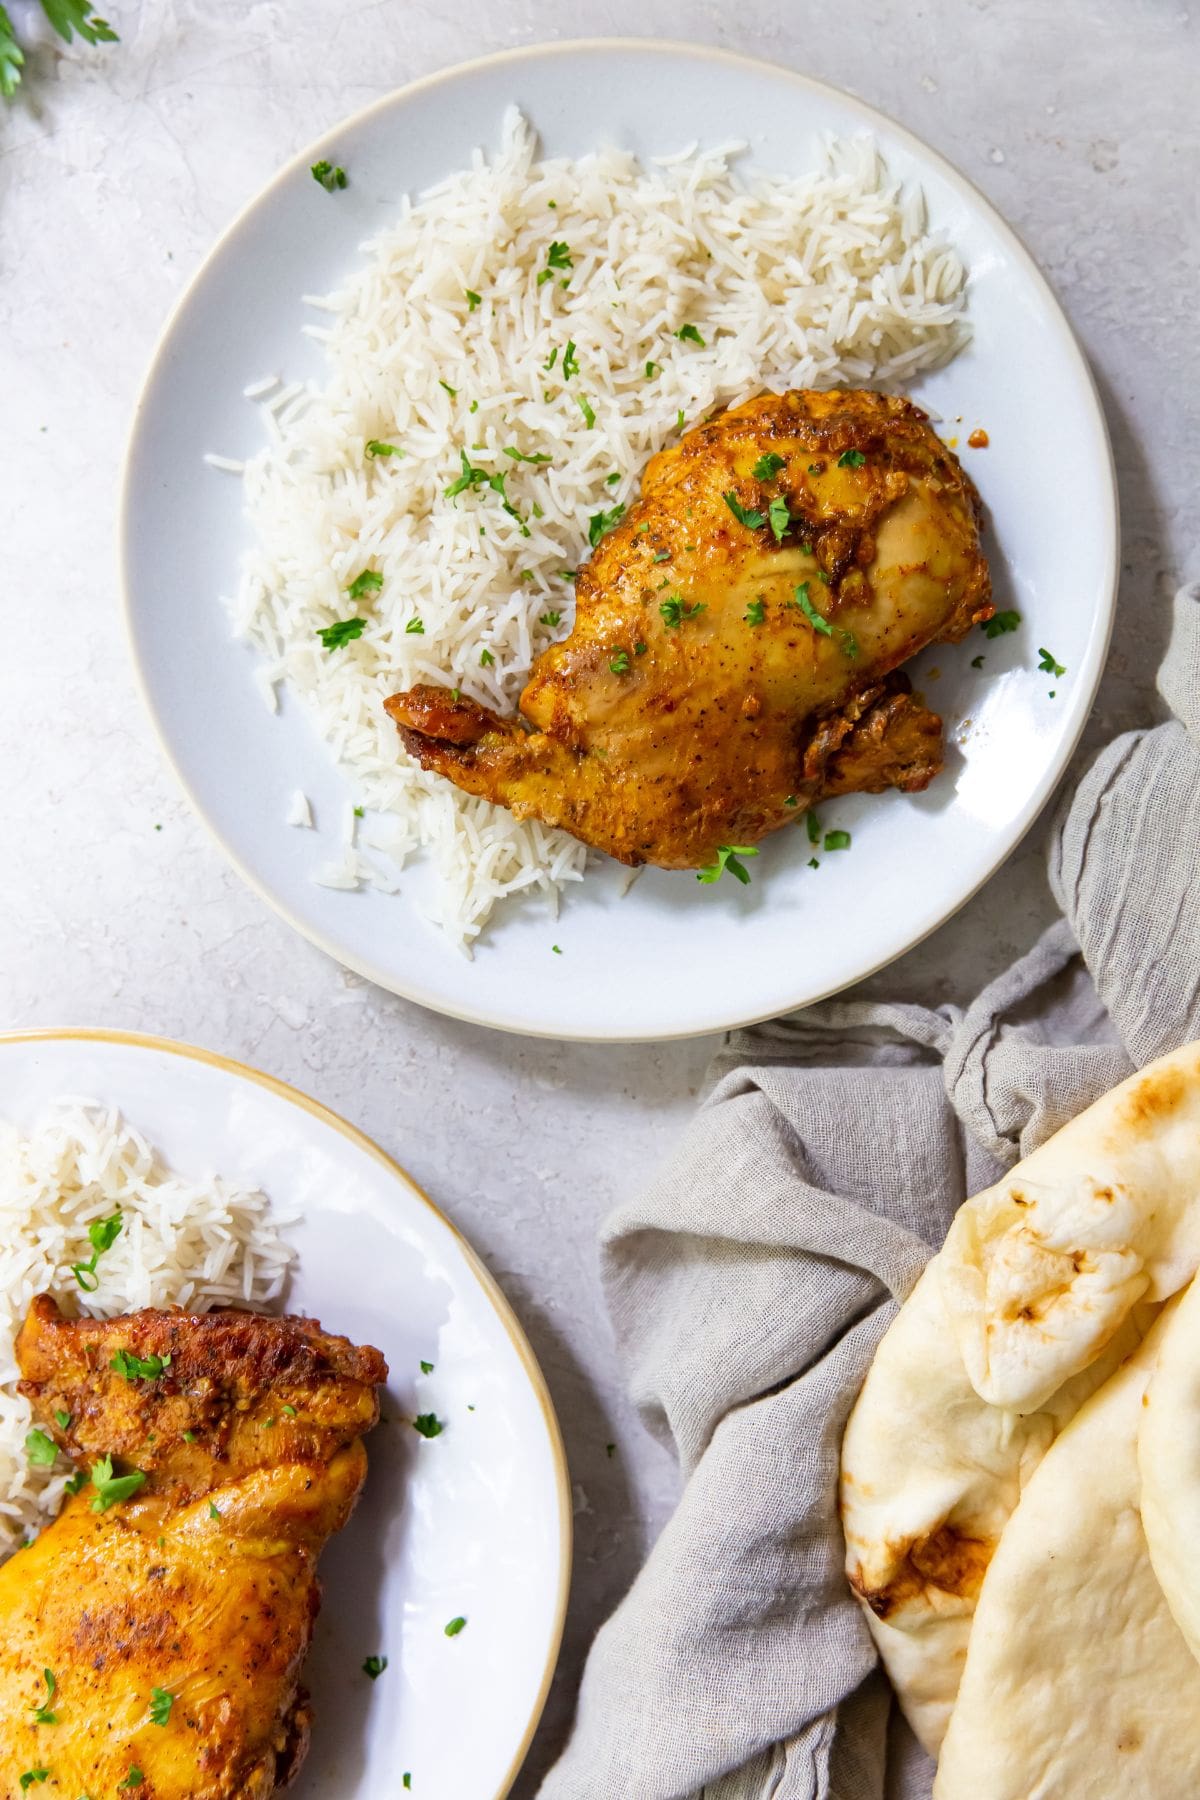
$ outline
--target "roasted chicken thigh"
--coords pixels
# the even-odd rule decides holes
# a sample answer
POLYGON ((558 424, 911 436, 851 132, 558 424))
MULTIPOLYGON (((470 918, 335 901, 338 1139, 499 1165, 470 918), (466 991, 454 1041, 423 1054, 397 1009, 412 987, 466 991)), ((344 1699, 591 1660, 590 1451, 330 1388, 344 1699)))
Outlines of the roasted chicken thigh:
POLYGON ((706 866, 721 846, 752 844, 828 794, 925 787, 942 766, 941 720, 915 697, 899 666, 932 641, 956 641, 994 611, 980 537, 981 508, 974 486, 916 406, 904 399, 854 391, 767 394, 709 420, 649 461, 639 498, 577 573, 575 628, 538 658, 520 700, 521 718, 504 718, 448 688, 422 684, 385 702, 411 754, 464 789, 562 828, 623 862, 685 868, 706 866))
POLYGON ((347 1522, 366 1474, 363 1434, 378 1418, 376 1387, 388 1373, 380 1353, 323 1333, 314 1321, 221 1311, 199 1316, 150 1310, 110 1320, 66 1320, 45 1295, 34 1302, 18 1340, 17 1357, 40 1428, 78 1465, 77 1490, 48 1529, 0 1569, 0 1795, 15 1800, 31 1787, 72 1800, 129 1792, 145 1800, 265 1800, 296 1773, 307 1749, 310 1712, 299 1678, 320 1602, 315 1565, 325 1539, 347 1522))

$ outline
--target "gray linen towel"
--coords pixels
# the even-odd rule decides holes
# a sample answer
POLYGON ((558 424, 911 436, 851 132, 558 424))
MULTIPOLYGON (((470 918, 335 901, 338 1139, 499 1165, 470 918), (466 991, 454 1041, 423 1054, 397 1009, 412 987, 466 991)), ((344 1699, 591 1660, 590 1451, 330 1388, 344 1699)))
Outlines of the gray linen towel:
POLYGON ((1158 681, 1174 719, 1117 740, 1098 757, 1057 821, 1050 851, 1050 880, 1065 917, 966 1010, 839 1000, 734 1037, 715 1067, 716 1083, 673 1163, 646 1194, 607 1222, 601 1251, 608 1303, 634 1397, 648 1427, 675 1447, 686 1481, 680 1502, 628 1596, 599 1634, 586 1667, 572 1739, 540 1790, 545 1800, 924 1800, 932 1769, 893 1712, 870 1640, 844 1578, 835 1484, 843 1423, 879 1339, 960 1204, 1137 1065, 1200 1034, 1200 589, 1177 595, 1172 639, 1158 681))

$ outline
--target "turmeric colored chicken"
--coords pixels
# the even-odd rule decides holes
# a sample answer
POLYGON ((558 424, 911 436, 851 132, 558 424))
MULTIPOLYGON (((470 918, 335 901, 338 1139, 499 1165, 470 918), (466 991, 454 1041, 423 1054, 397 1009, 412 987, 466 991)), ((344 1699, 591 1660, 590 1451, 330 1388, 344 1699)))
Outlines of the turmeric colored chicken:
POLYGON ((446 688, 422 684, 385 702, 411 754, 467 791, 562 828, 625 863, 687 868, 710 865, 719 846, 753 844, 827 795, 925 787, 943 766, 941 720, 915 697, 899 666, 931 642, 955 642, 994 612, 980 538, 981 508, 975 488, 915 404, 857 390, 763 395, 698 427, 649 461, 639 498, 578 573, 573 632, 538 658, 519 704, 523 719, 503 718, 446 688))
POLYGON ((200 1316, 148 1310, 107 1321, 65 1319, 49 1297, 35 1299, 17 1343, 23 1388, 45 1433, 77 1463, 76 1489, 53 1524, 0 1569, 0 1797, 19 1800, 24 1792, 163 1800, 264 1800, 295 1775, 307 1750, 311 1713, 298 1679, 320 1605, 315 1563, 326 1538, 346 1523, 366 1475, 362 1436, 378 1419, 376 1387, 388 1374, 380 1353, 323 1333, 314 1321, 219 1311, 200 1316))

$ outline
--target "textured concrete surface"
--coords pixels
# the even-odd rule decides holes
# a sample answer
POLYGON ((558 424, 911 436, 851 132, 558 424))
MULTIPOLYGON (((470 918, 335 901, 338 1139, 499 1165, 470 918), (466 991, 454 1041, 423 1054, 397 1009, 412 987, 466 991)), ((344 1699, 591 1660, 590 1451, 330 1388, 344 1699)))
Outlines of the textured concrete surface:
MULTIPOLYGON (((712 1042, 620 1050, 510 1040, 433 1017, 346 976, 276 920, 225 866, 175 791, 133 692, 115 601, 113 525, 122 447, 139 378, 166 312, 218 232, 286 157, 344 114, 399 84, 465 56, 549 38, 632 33, 726 45, 825 77, 885 109, 944 152, 986 191, 1026 240, 1059 292, 1097 371, 1118 458, 1125 541, 1119 625, 1089 744, 1151 717, 1168 592, 1200 563, 1192 512, 1198 486, 1196 27, 1186 8, 1166 0, 860 0, 850 9, 803 3, 737 8, 693 0, 500 0, 466 10, 403 0, 110 0, 120 45, 64 57, 49 41, 31 56, 24 96, 0 115, 0 449, 5 518, 0 686, 0 1023, 101 1023, 173 1034, 256 1063, 341 1109, 399 1157, 478 1244, 515 1303, 543 1360, 565 1428, 579 1504, 577 1569, 565 1653, 544 1728, 518 1792, 528 1797, 565 1727, 586 1640, 625 1586, 672 1499, 673 1465, 640 1429, 623 1398, 595 1277, 595 1225, 668 1152, 694 1101, 712 1042)), ((1005 871, 937 937, 872 984, 879 990, 931 999, 962 997, 1031 940, 1050 912, 1037 830, 1005 871)))

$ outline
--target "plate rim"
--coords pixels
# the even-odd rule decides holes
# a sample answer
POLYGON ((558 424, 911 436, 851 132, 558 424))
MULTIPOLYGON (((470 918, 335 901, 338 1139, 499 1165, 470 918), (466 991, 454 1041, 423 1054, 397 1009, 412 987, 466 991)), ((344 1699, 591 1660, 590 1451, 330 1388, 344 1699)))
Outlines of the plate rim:
POLYGON ((564 1042, 599 1043, 666 1043, 745 1028, 792 1012, 845 992, 911 952, 957 915, 1017 851, 1067 771, 1093 710, 1111 646, 1119 587, 1121 535, 1117 473, 1108 423, 1094 373, 1081 342, 1047 278, 1022 239, 980 188, 937 150, 889 114, 832 83, 781 64, 720 47, 660 38, 621 35, 534 42, 450 64, 390 90, 344 117, 283 163, 219 233, 171 308, 153 348, 134 401, 118 484, 116 546, 119 605, 134 681, 161 752, 196 817, 239 876, 286 924, 330 958, 384 990, 444 1017, 514 1035, 564 1042), (134 622, 132 555, 133 462, 149 392, 168 356, 175 327, 231 238, 294 176, 336 143, 339 136, 411 97, 493 66, 597 52, 651 53, 716 64, 766 76, 833 97, 873 132, 883 125, 909 154, 924 162, 983 215, 1037 293, 1090 402, 1101 476, 1096 495, 1106 547, 1094 633, 1076 722, 1007 831, 1003 849, 990 858, 977 880, 948 908, 921 922, 902 949, 888 951, 862 969, 852 980, 781 1001, 768 1009, 730 1017, 718 1015, 673 1030, 579 1029, 447 1000, 414 978, 402 982, 308 923, 234 850, 198 798, 171 747, 140 652, 134 622))
POLYGON ((529 1718, 514 1757, 491 1800, 506 1800, 525 1762, 542 1717, 559 1660, 569 1600, 573 1563, 573 1495, 563 1436, 546 1378, 512 1305, 472 1244, 398 1161, 358 1127, 306 1092, 239 1059, 178 1039, 119 1028, 63 1026, 0 1030, 0 1048, 19 1043, 90 1041, 165 1053, 221 1070, 268 1090, 333 1129, 375 1160, 415 1196, 450 1233, 514 1347, 546 1426, 555 1474, 560 1549, 553 1625, 547 1659, 529 1718))

